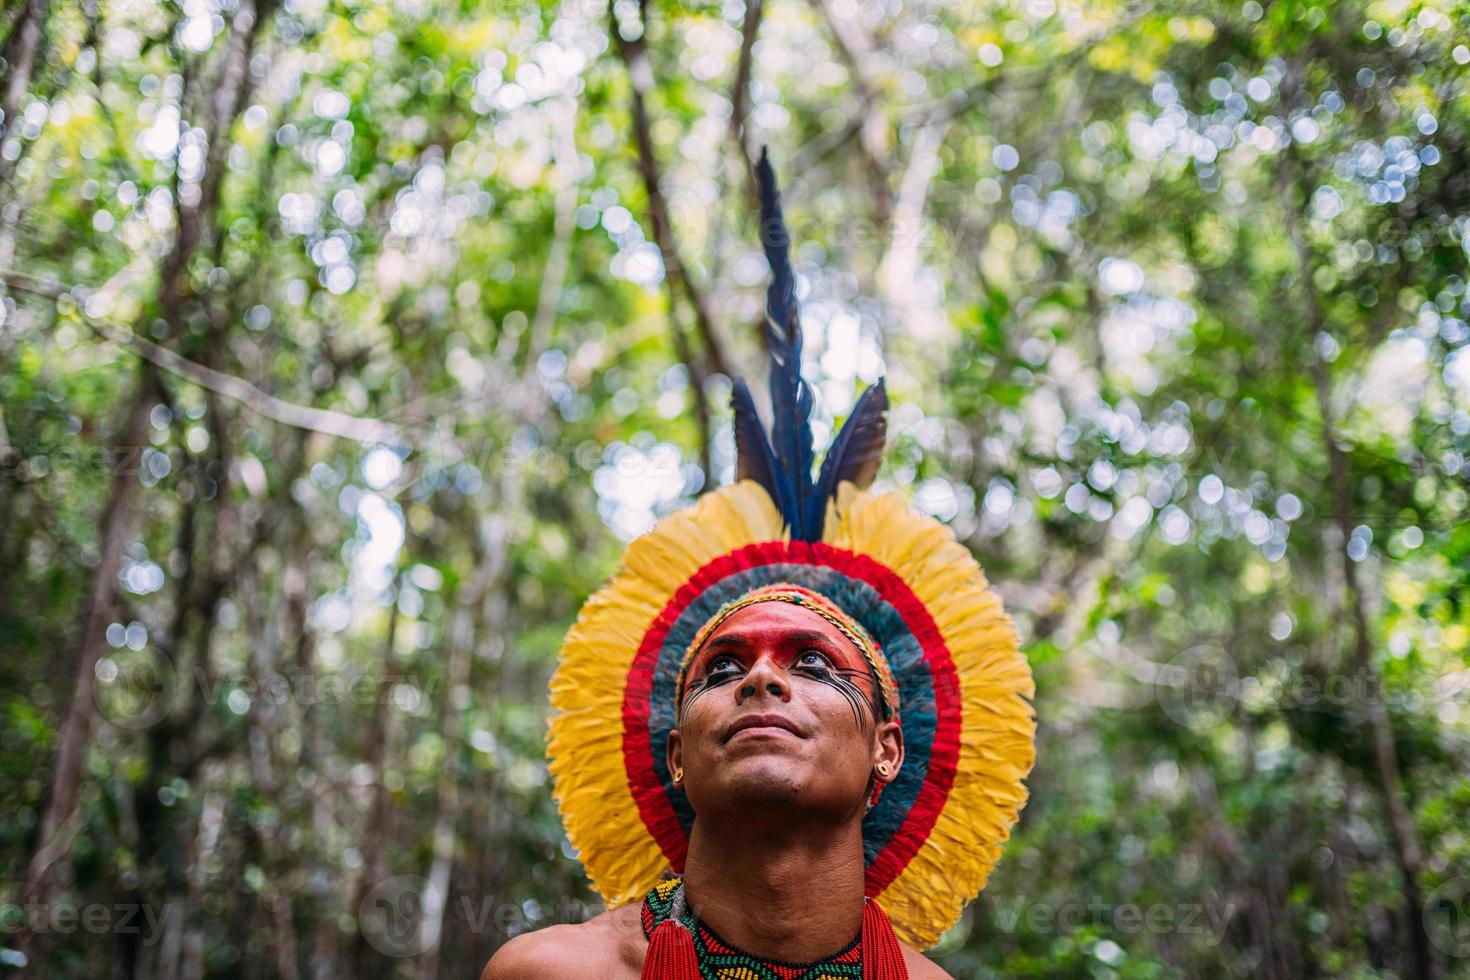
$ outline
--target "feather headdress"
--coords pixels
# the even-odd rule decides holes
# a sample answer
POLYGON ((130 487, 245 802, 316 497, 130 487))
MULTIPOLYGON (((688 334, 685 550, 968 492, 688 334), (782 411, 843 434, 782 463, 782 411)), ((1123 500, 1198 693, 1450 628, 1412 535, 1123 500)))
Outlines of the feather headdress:
POLYGON ((630 545, 614 578, 588 599, 567 637, 552 682, 548 753, 556 798, 566 829, 595 887, 611 906, 641 899, 668 866, 682 872, 694 813, 664 762, 683 655, 703 625, 727 603, 773 582, 793 583, 823 595, 862 626, 882 651, 902 705, 905 763, 863 821, 867 895, 881 901, 899 937, 921 950, 937 940, 982 888, 1027 796, 1023 781, 1034 763, 1034 682, 1013 626, 975 559, 944 524, 917 512, 895 493, 869 493, 883 450, 887 396, 881 380, 863 392, 813 477, 812 394, 801 375, 802 337, 787 235, 772 169, 764 151, 756 169, 761 200, 761 240, 771 268, 764 327, 770 363, 771 424, 768 435, 743 380, 733 386, 738 479, 666 518, 630 545))

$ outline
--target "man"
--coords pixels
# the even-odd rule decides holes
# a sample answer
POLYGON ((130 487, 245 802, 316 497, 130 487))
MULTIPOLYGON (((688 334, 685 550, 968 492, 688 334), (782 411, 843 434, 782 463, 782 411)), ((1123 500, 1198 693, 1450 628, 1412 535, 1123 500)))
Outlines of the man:
POLYGON ((630 545, 618 574, 586 604, 568 636, 551 686, 550 771, 569 838, 610 910, 583 924, 559 925, 513 939, 487 965, 483 980, 586 977, 655 980, 815 980, 838 977, 896 980, 949 976, 916 951, 932 945, 981 889, 1026 798, 1023 781, 1034 761, 1034 686, 1013 628, 975 560, 944 525, 909 508, 896 494, 869 494, 883 446, 886 399, 882 381, 863 393, 813 478, 812 396, 801 376, 801 336, 775 180, 763 153, 758 172, 762 195, 762 237, 773 272, 766 317, 774 421, 768 438, 742 381, 733 393, 739 479, 665 519, 630 545))
MULTIPOLYGON (((806 964, 834 958, 859 936, 863 894, 862 821, 874 789, 897 773, 904 753, 898 721, 881 721, 879 684, 857 648, 832 622, 792 602, 767 600, 734 611, 711 634, 690 665, 689 676, 698 680, 686 697, 683 721, 668 742, 668 760, 697 812, 683 878, 689 904, 703 924, 729 946, 764 960, 806 964)), ((636 905, 606 912, 584 924, 557 926, 517 937, 502 948, 486 967, 486 980, 530 980, 534 978, 637 978, 648 947, 636 905)), ((947 973, 905 945, 902 956, 910 978, 948 978, 947 973)))

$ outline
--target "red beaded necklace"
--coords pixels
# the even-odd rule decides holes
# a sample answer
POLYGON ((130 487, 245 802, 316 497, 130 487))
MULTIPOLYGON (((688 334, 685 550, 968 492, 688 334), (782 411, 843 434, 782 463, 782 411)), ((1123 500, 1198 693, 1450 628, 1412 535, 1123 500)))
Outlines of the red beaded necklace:
POLYGON ((743 967, 747 976, 799 980, 809 975, 860 977, 864 980, 909 980, 900 944, 885 913, 874 899, 865 897, 859 937, 836 954, 809 965, 765 961, 730 946, 697 921, 687 908, 681 877, 671 877, 660 882, 646 895, 641 910, 642 924, 649 941, 640 980, 704 980, 703 961, 709 960, 711 968, 743 967))

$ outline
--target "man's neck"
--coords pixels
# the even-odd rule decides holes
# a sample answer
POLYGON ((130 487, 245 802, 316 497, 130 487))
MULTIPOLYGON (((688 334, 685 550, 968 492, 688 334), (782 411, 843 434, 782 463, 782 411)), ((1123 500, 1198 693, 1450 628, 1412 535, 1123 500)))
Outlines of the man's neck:
POLYGON ((860 927, 864 893, 864 862, 860 820, 850 820, 844 826, 772 827, 741 820, 700 820, 692 828, 684 872, 685 896, 694 914, 724 940, 761 959, 808 963, 838 951, 857 935, 860 927))

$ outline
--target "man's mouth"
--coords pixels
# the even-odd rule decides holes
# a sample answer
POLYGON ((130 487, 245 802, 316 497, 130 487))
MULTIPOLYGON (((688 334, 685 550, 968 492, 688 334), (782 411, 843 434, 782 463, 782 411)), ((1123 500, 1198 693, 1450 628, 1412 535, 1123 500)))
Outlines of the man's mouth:
POLYGON ((730 725, 726 732, 724 741, 728 742, 738 735, 745 737, 769 736, 782 737, 788 736, 805 737, 804 733, 789 719, 779 714, 763 713, 743 716, 730 725))

